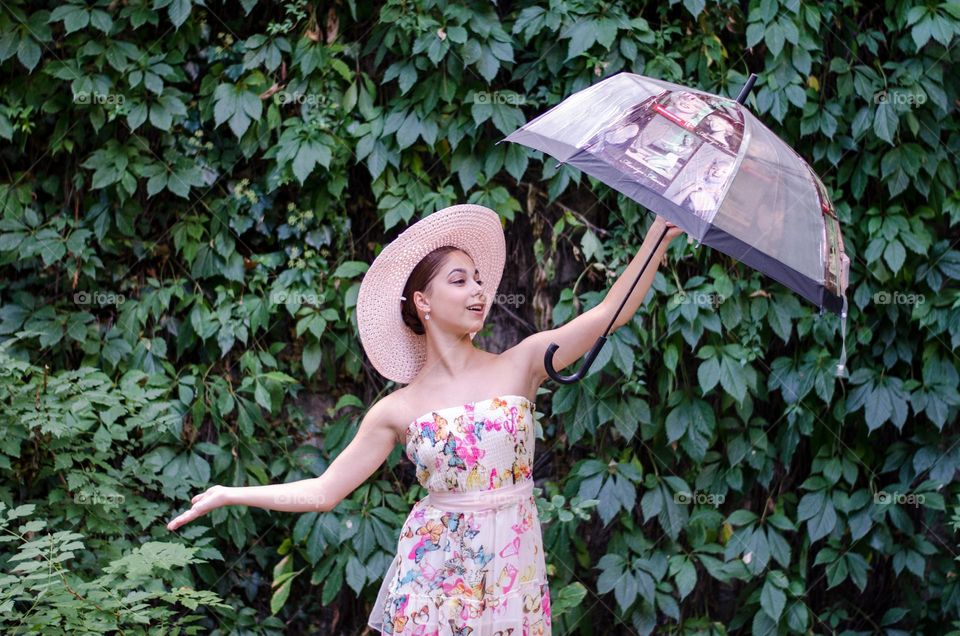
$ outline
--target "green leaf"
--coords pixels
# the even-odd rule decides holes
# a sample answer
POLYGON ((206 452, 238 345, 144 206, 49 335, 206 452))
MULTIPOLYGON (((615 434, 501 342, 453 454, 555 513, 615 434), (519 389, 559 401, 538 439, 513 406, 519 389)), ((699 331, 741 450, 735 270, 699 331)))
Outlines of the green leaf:
POLYGON ((20 39, 19 46, 17 50, 17 59, 31 72, 36 66, 41 56, 41 47, 31 38, 23 35, 20 39))
POLYGON ((874 123, 873 128, 875 133, 879 138, 892 144, 899 122, 899 118, 892 104, 889 101, 885 100, 879 103, 874 113, 874 123))
POLYGON ((904 263, 906 258, 906 252, 902 244, 898 240, 893 240, 887 243, 883 254, 885 261, 895 275, 900 270, 904 263))
POLYGON ((596 41, 597 31, 593 21, 584 17, 580 17, 574 25, 569 30, 564 37, 570 37, 567 56, 564 61, 567 61, 582 54, 588 50, 596 41))
POLYGON ((765 579, 760 598, 761 607, 766 614, 775 622, 779 622, 781 616, 785 607, 786 601, 786 595, 781 589, 774 585, 770 576, 765 579))
POLYGON ((366 570, 361 562, 354 556, 350 556, 347 562, 346 569, 346 579, 347 583, 356 594, 360 594, 366 580, 366 570))
POLYGON ((417 70, 413 62, 409 62, 401 67, 398 81, 401 95, 405 95, 416 82, 418 78, 417 70))
POLYGON ((318 141, 311 140, 301 143, 292 163, 292 168, 295 176, 301 184, 305 182, 307 178, 318 165, 325 168, 328 167, 331 159, 331 152, 329 148, 318 141))
POLYGON ((272 412, 271 396, 266 387, 258 381, 255 385, 255 399, 258 404, 269 412, 272 412))
POLYGON ((489 46, 483 45, 481 48, 480 58, 477 60, 476 65, 482 77, 488 82, 492 82, 496 75, 500 66, 500 62, 493 53, 489 46))
POLYGON ((698 17, 700 13, 704 10, 705 6, 705 0, 683 0, 683 4, 686 9, 692 14, 694 18, 698 17))
POLYGON ((807 519, 807 528, 811 542, 815 542, 829 534, 836 525, 837 517, 832 500, 823 490, 815 493, 809 493, 802 498, 798 509, 798 521, 807 519))
POLYGON ((785 40, 785 33, 783 28, 779 22, 775 22, 768 25, 765 30, 764 40, 770 53, 775 57, 779 55, 783 48, 785 40))
POLYGON ((763 40, 765 30, 763 24, 758 22, 752 22, 747 26, 746 33, 746 45, 748 49, 752 49, 757 44, 763 40))
POLYGON ((742 403, 746 395, 746 381, 743 366, 729 356, 725 355, 721 357, 719 375, 721 384, 725 390, 735 398, 738 402, 742 403))
POLYGON ((192 6, 191 0, 171 0, 171 1, 168 7, 168 16, 177 29, 184 23, 189 16, 192 6))
POLYGON ((697 581, 697 574, 696 569, 692 561, 686 557, 681 557, 678 561, 679 564, 673 573, 679 596, 681 601, 692 592, 696 585, 697 581))
POLYGON ((743 509, 739 509, 732 513, 727 519, 727 523, 728 523, 734 526, 742 526, 753 522, 758 519, 756 513, 743 509))
POLYGON ((581 239, 581 246, 585 258, 589 261, 603 261, 605 257, 602 243, 596 235, 590 229, 586 229, 581 239))
POLYGON ((557 595, 556 602, 551 595, 551 613, 554 615, 560 615, 568 612, 573 608, 580 607, 589 590, 580 582, 574 582, 561 588, 557 595))
POLYGON ((421 133, 421 127, 419 119, 412 110, 406 117, 403 123, 396 133, 396 137, 398 146, 401 150, 406 148, 413 144, 421 133))
POLYGON ((262 113, 262 103, 257 95, 246 91, 238 85, 228 84, 219 84, 215 90, 214 95, 214 113, 215 125, 219 126, 226 121, 237 138, 242 137, 254 119, 259 119, 262 113))
POLYGON ((697 374, 701 390, 704 395, 719 383, 720 379, 720 361, 715 357, 711 357, 699 365, 697 374))

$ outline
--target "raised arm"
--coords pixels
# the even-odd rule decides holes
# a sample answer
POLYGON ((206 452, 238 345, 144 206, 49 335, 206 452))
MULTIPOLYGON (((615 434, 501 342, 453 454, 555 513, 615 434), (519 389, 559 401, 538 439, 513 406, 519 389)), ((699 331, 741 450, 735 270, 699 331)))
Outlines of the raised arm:
POLYGON ((516 345, 522 359, 527 361, 529 372, 539 386, 548 376, 544 363, 544 354, 551 342, 559 344, 553 358, 554 369, 560 371, 575 362, 587 353, 604 332, 640 271, 643 264, 664 228, 669 227, 666 235, 651 258, 651 263, 644 272, 616 319, 608 335, 631 320, 650 288, 658 266, 671 241, 684 232, 658 215, 649 229, 637 254, 625 270, 618 278, 599 304, 558 327, 532 334, 516 345))
POLYGON ((227 505, 243 505, 288 512, 329 511, 358 487, 381 466, 397 442, 397 437, 388 417, 390 412, 385 398, 369 409, 363 418, 355 436, 321 476, 282 484, 247 487, 228 487, 217 485, 194 497, 191 508, 168 523, 167 528, 172 530, 216 508, 227 505))

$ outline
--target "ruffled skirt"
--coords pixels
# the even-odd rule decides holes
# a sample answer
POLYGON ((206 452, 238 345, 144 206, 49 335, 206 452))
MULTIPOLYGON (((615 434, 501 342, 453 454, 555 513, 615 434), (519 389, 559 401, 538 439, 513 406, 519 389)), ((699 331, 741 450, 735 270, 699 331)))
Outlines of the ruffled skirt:
POLYGON ((433 492, 416 503, 404 523, 398 543, 398 552, 387 571, 368 621, 369 626, 385 634, 426 636, 547 636, 551 634, 550 601, 540 525, 530 479, 520 483, 491 490, 460 492, 433 492))

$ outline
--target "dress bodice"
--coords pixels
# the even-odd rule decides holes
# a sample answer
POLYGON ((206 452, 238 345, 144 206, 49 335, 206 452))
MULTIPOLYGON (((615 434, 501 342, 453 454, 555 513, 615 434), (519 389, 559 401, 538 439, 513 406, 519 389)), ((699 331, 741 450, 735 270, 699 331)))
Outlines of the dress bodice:
POLYGON ((535 406, 527 397, 518 395, 502 395, 470 403, 433 410, 416 419, 407 426, 405 447, 408 458, 414 463, 418 480, 426 490, 457 492, 494 489, 532 479, 535 432, 533 413, 535 406))

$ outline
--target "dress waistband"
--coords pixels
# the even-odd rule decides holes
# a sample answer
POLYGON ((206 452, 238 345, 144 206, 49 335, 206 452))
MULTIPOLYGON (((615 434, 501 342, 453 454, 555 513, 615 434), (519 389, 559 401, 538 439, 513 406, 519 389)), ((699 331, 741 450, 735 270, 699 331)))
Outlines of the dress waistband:
POLYGON ((430 491, 424 499, 424 503, 445 510, 456 512, 475 512, 502 509, 516 504, 523 501, 533 494, 533 479, 528 479, 520 483, 493 489, 470 491, 430 491))

